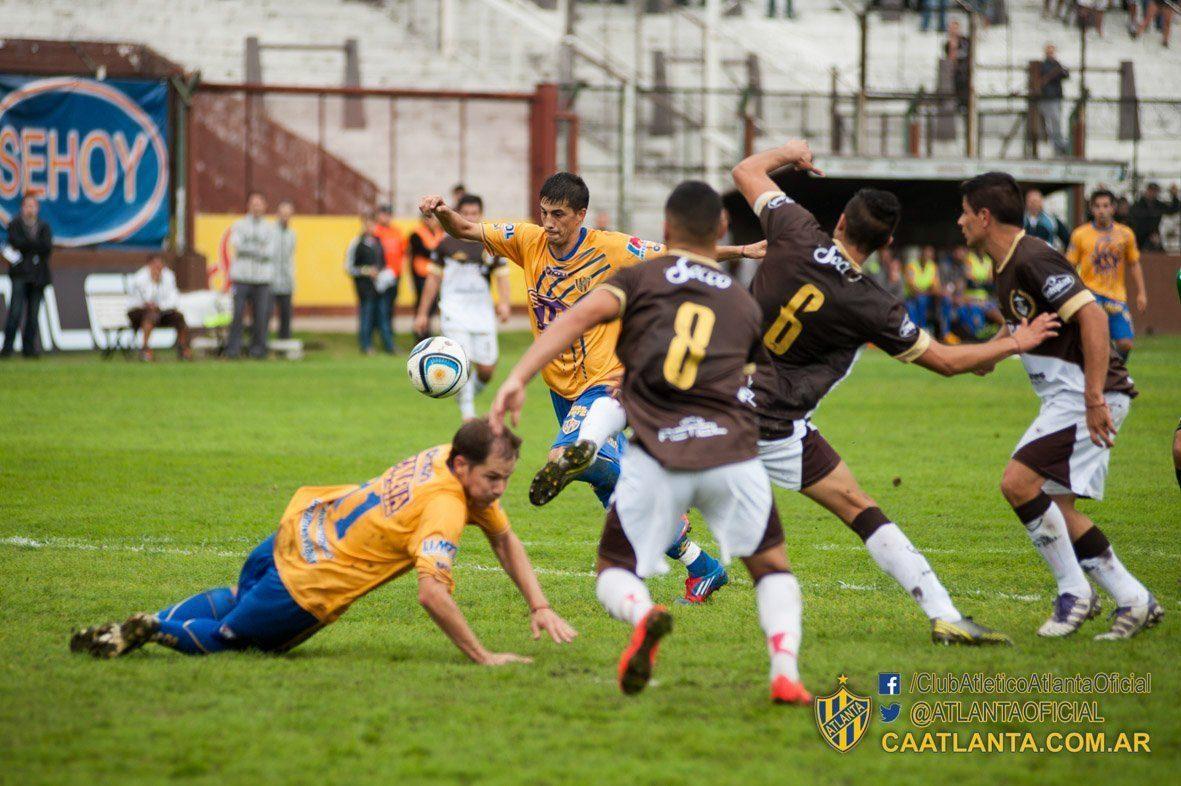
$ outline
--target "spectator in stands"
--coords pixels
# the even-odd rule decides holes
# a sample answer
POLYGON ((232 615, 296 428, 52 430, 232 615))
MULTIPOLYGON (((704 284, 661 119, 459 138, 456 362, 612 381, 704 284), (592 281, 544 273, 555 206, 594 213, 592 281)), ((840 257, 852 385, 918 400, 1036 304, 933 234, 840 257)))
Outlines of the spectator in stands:
POLYGON ((925 328, 937 321, 936 309, 942 292, 937 263, 935 248, 929 245, 923 247, 920 256, 909 261, 904 268, 904 275, 907 297, 907 307, 910 318, 919 328, 925 328))
POLYGON ((278 318, 278 338, 283 339, 290 339, 293 308, 293 293, 295 281, 295 258, 296 236, 290 225, 294 212, 294 204, 289 200, 283 199, 277 207, 273 256, 274 278, 272 284, 272 294, 278 318))
POLYGON ((393 337, 389 321, 381 319, 379 304, 380 299, 375 283, 382 271, 387 270, 383 246, 377 232, 378 222, 375 213, 367 213, 362 217, 363 229, 361 234, 350 246, 346 262, 346 268, 353 279, 358 299, 358 335, 360 351, 367 355, 373 355, 372 336, 374 328, 378 329, 385 351, 392 354, 394 350, 393 337))
POLYGON ((1030 235, 1040 238, 1060 251, 1064 250, 1069 242, 1070 231, 1063 221, 1056 216, 1045 211, 1043 193, 1037 189, 1030 189, 1026 194, 1026 210, 1023 223, 1025 232, 1030 235))
POLYGON ((232 321, 225 356, 233 360, 240 357, 245 315, 248 301, 252 307, 251 342, 249 353, 254 359, 264 359, 267 355, 267 333, 271 308, 271 284, 274 278, 273 263, 275 227, 265 216, 267 207, 266 198, 257 190, 249 195, 246 215, 232 226, 230 239, 233 255, 230 271, 233 299, 232 321))
POLYGON ((147 263, 132 276, 130 284, 131 306, 128 312, 128 319, 133 329, 142 332, 141 360, 150 361, 155 360, 150 345, 150 338, 155 326, 173 328, 177 334, 177 355, 183 360, 192 359, 189 347, 189 331, 183 315, 178 309, 179 295, 175 274, 165 264, 162 253, 153 253, 147 258, 147 263))
POLYGON ((943 33, 947 32, 946 15, 948 0, 922 0, 922 6, 920 30, 924 32, 928 31, 930 24, 933 15, 937 13, 937 28, 938 32, 943 33))
POLYGON ((793 0, 767 0, 767 17, 773 19, 777 17, 779 7, 783 7, 783 17, 787 19, 794 19, 794 4, 793 0))
POLYGON ((38 317, 45 289, 51 282, 49 263, 53 247, 52 232, 48 224, 39 218, 39 202, 36 195, 28 194, 22 198, 19 214, 7 226, 8 243, 4 250, 4 256, 10 263, 9 273, 11 292, 5 326, 3 346, 0 350, 0 359, 10 357, 13 351, 17 333, 23 315, 22 344, 22 355, 28 358, 39 358, 38 339, 38 317))
MULTIPOLYGON (((434 251, 446 234, 434 214, 429 214, 421 218, 410 235, 408 245, 411 258, 411 271, 413 276, 416 296, 415 303, 415 314, 418 312, 434 251)), ((421 334, 415 330, 415 343, 429 336, 429 332, 421 334)), ((432 306, 428 319, 438 313, 437 301, 432 306)))
POLYGON ((462 183, 456 183, 451 190, 452 205, 453 207, 457 206, 460 199, 465 196, 468 192, 464 184, 462 183))
POLYGON ((377 210, 377 222, 373 232, 382 244, 386 272, 380 274, 374 283, 378 293, 378 318, 388 329, 394 338, 387 350, 392 354, 396 354, 396 331, 394 323, 396 301, 399 282, 402 273, 407 244, 406 238, 402 232, 393 222, 392 205, 382 203, 377 210))
POLYGON ((1100 38, 1104 37, 1103 28, 1104 15, 1110 0, 1077 0, 1079 22, 1084 27, 1093 27, 1097 32, 1100 38))
POLYGON ((902 268, 895 253, 889 248, 883 248, 866 259, 862 265, 862 270, 885 290, 900 300, 905 300, 905 285, 902 274, 902 268))
POLYGON ((993 279, 993 260, 984 252, 958 247, 953 254, 961 266, 963 283, 960 293, 960 303, 957 321, 961 330, 961 337, 976 340, 985 340, 991 337, 1005 321, 995 302, 995 287, 993 279))
POLYGON ((1163 251, 1163 239, 1160 233, 1161 218, 1165 215, 1181 212, 1181 198, 1177 184, 1170 186, 1171 203, 1160 199, 1161 189, 1158 183, 1149 182, 1143 193, 1131 206, 1129 212, 1129 223, 1134 232, 1137 243, 1142 250, 1163 251))
POLYGON ((944 45, 944 56, 953 63, 953 84, 958 106, 962 110, 966 108, 969 91, 969 67, 971 56, 969 40, 962 34, 962 30, 958 20, 952 20, 947 27, 947 39, 944 45))
POLYGON ((1061 114, 1064 95, 1062 82, 1069 78, 1069 71, 1056 59, 1056 48, 1054 44, 1045 44, 1045 57, 1039 68, 1039 93, 1038 108, 1044 129, 1058 156, 1068 156, 1070 149, 1062 130, 1061 114))
POLYGON ((1162 32, 1162 45, 1167 48, 1169 43, 1173 13, 1173 8, 1163 0, 1150 0, 1143 19, 1137 31, 1137 35, 1142 35, 1154 21, 1157 21, 1162 32))
POLYGON ((610 215, 606 210, 600 210, 595 213, 594 225, 595 229, 602 231, 610 231, 612 226, 611 222, 610 215))

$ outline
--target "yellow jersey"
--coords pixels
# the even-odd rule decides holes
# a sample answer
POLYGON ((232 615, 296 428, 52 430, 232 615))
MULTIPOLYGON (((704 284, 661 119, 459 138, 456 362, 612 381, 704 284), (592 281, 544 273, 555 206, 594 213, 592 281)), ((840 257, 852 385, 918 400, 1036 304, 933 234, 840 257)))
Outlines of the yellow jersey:
POLYGON ((1126 302, 1125 265, 1139 264, 1139 252, 1133 231, 1125 225, 1117 223, 1106 229, 1100 229, 1091 222, 1077 227, 1072 233, 1066 255, 1071 264, 1078 269, 1080 279, 1093 293, 1112 300, 1126 302))
MULTIPOLYGON (((525 275, 533 334, 538 335, 562 313, 619 269, 636 264, 666 252, 663 244, 650 242, 618 232, 581 228, 579 239, 569 254, 560 260, 552 254, 544 228, 532 223, 498 224, 486 222, 481 225, 485 247, 494 255, 505 257, 521 267, 525 275)), ((577 399, 585 390, 599 384, 617 382, 622 376, 622 366, 614 353, 620 329, 618 320, 591 328, 570 348, 543 369, 542 376, 552 391, 569 400, 577 399)))
POLYGON ((296 492, 283 514, 275 542, 275 562, 283 583, 299 605, 327 624, 337 618, 358 598, 410 570, 439 579, 453 591, 452 567, 464 525, 473 524, 494 536, 509 530, 509 520, 498 502, 482 510, 469 509, 462 486, 446 464, 451 445, 443 443, 404 460, 363 485, 303 487, 296 492))

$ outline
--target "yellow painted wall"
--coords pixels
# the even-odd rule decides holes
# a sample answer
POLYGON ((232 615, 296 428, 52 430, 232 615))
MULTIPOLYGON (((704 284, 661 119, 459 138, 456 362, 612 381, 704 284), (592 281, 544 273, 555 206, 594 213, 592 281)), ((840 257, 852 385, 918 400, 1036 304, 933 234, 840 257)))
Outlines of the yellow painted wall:
MULTIPOLYGON (((296 215, 291 222, 296 235, 296 282, 294 300, 295 306, 352 306, 357 302, 352 280, 345 271, 345 253, 351 240, 361 232, 361 221, 355 216, 296 215)), ((210 270, 216 270, 223 238, 240 214, 197 214, 195 221, 195 244, 197 251, 205 255, 210 270)), ((519 266, 510 265, 514 306, 526 304, 524 279, 519 266)), ((412 276, 403 275, 399 283, 398 304, 412 307, 414 300, 412 276)), ((415 219, 396 219, 395 223, 407 234, 417 223, 415 219)), ((217 287, 223 279, 215 271, 211 276, 211 285, 217 287)))

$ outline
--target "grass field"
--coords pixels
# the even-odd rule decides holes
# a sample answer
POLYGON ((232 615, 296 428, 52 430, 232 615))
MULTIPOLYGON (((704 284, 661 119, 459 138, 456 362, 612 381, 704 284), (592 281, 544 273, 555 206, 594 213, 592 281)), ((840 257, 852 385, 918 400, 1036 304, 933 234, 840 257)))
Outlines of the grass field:
MULTIPOLYGON (((628 633, 596 603, 590 571, 602 514, 588 488, 578 485, 542 511, 528 506, 525 489, 556 428, 543 388, 533 388, 522 427, 524 454, 504 502, 554 604, 582 633, 568 648, 530 641, 523 603, 475 530, 461 544, 456 599, 487 646, 534 655, 534 665, 487 669, 469 665, 417 606, 413 580, 397 581, 361 601, 339 622, 284 658, 239 653, 197 660, 156 648, 110 663, 71 655, 65 647, 70 628, 155 608, 204 588, 231 583, 249 549, 272 530, 292 491, 300 485, 361 482, 422 447, 447 440, 459 421, 453 401, 427 401, 408 387, 401 360, 359 357, 344 337, 331 337, 303 362, 132 364, 77 355, 0 366, 0 783, 392 784, 401 783, 1140 783, 1175 782, 1181 726, 1180 500, 1168 451, 1181 406, 1181 339, 1143 339, 1132 358, 1131 369, 1141 391, 1114 451, 1107 502, 1087 505, 1130 568, 1154 591, 1169 614, 1161 627, 1123 644, 1092 642, 1103 623, 1091 622, 1073 640, 1045 641, 1034 636, 1054 597, 1051 578, 997 488, 1003 462, 1036 410, 1036 400, 1015 360, 987 379, 944 380, 871 351, 819 412, 816 420, 881 505, 926 553, 964 611, 1013 635, 1012 649, 935 649, 920 611, 871 561, 855 536, 799 495, 777 492, 793 562, 805 592, 803 675, 814 693, 831 693, 840 674, 876 702, 877 672, 903 673, 902 716, 889 726, 876 716, 859 748, 841 755, 823 743, 810 710, 775 708, 767 702, 764 647, 745 575, 704 608, 674 608, 677 629, 662 651, 656 683, 637 699, 620 696, 613 682, 613 665, 628 633), (1151 733, 1151 754, 886 753, 881 735, 915 729, 907 714, 918 697, 909 692, 912 671, 1026 674, 1152 673, 1150 695, 1008 697, 1097 701, 1105 723, 934 724, 932 730, 1151 733)), ((654 595, 668 602, 680 590, 680 570, 653 584, 654 595)), ((502 340, 506 362, 518 357, 528 339, 516 334, 502 340)))

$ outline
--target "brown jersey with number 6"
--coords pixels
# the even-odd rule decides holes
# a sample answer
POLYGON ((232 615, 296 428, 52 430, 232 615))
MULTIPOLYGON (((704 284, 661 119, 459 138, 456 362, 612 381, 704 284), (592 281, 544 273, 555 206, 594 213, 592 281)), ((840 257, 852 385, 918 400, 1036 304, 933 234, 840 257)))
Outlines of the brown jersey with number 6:
POLYGON ((910 363, 927 349, 932 339, 908 318, 905 305, 860 271, 843 248, 820 228, 813 215, 781 192, 769 192, 761 196, 755 205, 768 242, 766 256, 752 282, 752 292, 762 312, 762 341, 770 362, 760 362, 753 386, 761 438, 778 439, 792 435, 795 421, 808 417, 820 400, 850 372, 864 344, 872 342, 899 360, 910 363))
POLYGON ((757 429, 749 404, 738 399, 760 348, 759 309, 749 293, 712 259, 670 248, 670 254, 617 272, 602 286, 620 298, 621 335, 615 350, 626 371, 620 397, 636 441, 665 468, 675 470, 700 470, 752 459, 757 456, 757 429))

